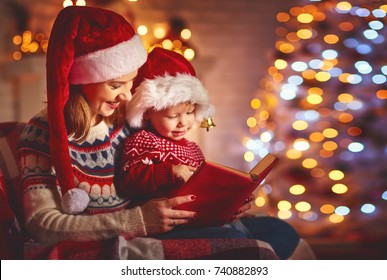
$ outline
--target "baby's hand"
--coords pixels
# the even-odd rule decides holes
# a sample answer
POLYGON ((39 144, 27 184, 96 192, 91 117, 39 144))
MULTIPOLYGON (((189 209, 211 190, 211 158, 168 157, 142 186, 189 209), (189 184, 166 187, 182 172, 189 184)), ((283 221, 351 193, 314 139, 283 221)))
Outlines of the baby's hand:
POLYGON ((172 170, 173 170, 173 174, 178 178, 186 182, 196 169, 196 168, 190 166, 184 165, 173 165, 172 170))

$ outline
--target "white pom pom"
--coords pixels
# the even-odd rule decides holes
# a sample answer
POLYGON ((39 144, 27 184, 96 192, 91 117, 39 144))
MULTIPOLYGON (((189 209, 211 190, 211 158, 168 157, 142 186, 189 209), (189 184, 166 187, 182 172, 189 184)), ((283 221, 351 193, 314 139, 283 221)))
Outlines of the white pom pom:
POLYGON ((68 214, 76 214, 80 213, 84 211, 88 205, 90 201, 89 195, 83 190, 77 188, 73 188, 75 189, 68 190, 64 195, 62 198, 62 202, 61 203, 63 211, 68 214))

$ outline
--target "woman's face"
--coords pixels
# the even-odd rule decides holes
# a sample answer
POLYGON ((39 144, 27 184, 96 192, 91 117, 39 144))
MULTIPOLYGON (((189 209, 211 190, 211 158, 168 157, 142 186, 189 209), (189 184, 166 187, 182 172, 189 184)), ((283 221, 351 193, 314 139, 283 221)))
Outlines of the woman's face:
POLYGON ((137 70, 133 72, 116 79, 101 83, 91 84, 82 85, 82 90, 85 97, 92 111, 92 126, 97 124, 100 116, 107 117, 113 114, 115 110, 119 107, 120 102, 125 102, 129 101, 132 97, 131 93, 131 89, 133 84, 133 80, 137 74, 137 70))

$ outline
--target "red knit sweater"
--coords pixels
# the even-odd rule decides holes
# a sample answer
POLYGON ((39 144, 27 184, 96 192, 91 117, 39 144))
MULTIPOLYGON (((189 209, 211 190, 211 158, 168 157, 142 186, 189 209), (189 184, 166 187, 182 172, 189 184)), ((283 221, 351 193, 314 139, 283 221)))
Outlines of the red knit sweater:
POLYGON ((133 197, 146 199, 152 197, 168 197, 171 190, 181 185, 182 181, 176 178, 172 172, 172 165, 184 164, 197 168, 205 158, 197 144, 186 139, 175 141, 159 136, 154 133, 145 130, 141 130, 126 139, 124 146, 122 163, 119 176, 116 176, 120 181, 116 183, 123 195, 133 198, 133 197))

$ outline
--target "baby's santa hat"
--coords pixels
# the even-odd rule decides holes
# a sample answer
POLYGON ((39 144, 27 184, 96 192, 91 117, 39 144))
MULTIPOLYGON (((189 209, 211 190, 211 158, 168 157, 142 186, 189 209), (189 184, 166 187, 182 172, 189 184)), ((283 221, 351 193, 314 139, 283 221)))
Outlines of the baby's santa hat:
POLYGON ((178 104, 186 102, 190 102, 196 105, 195 114, 197 121, 201 121, 214 115, 214 108, 210 103, 208 93, 196 75, 195 71, 191 63, 178 53, 161 48, 154 48, 148 55, 146 63, 140 68, 137 76, 134 81, 132 92, 134 92, 133 96, 127 106, 127 120, 131 127, 139 128, 143 126, 143 116, 146 111, 152 107, 156 112, 178 104))
POLYGON ((50 148, 52 161, 56 172, 57 179, 63 195, 62 202, 62 207, 65 212, 74 214, 84 210, 86 202, 76 197, 79 192, 75 185, 68 144, 68 138, 63 111, 70 94, 69 85, 75 85, 105 82, 128 74, 136 70, 145 63, 147 55, 141 40, 132 27, 123 17, 113 11, 92 7, 71 6, 63 9, 58 15, 51 32, 48 47, 46 65, 49 133, 50 148))

